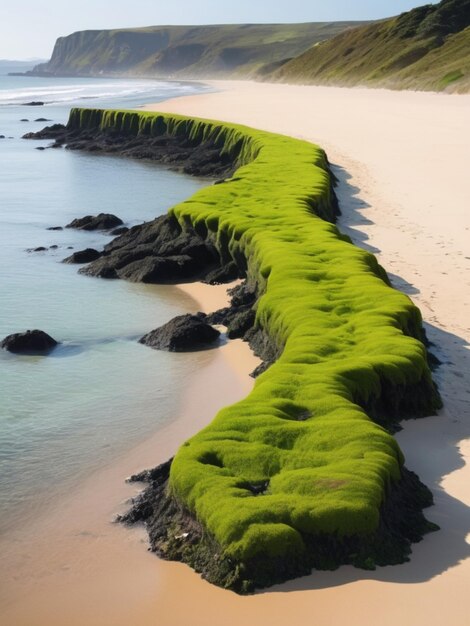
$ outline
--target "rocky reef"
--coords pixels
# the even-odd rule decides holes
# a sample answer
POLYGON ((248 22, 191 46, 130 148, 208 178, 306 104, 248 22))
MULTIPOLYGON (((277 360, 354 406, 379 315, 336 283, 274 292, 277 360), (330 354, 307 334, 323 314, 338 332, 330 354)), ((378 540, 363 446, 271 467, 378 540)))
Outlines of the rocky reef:
POLYGON ((219 331, 199 317, 194 315, 187 314, 173 318, 167 323, 145 335, 138 342, 155 349, 177 352, 181 352, 201 349, 213 345, 220 335, 219 331))
POLYGON ((358 248, 333 225, 338 209, 326 156, 319 147, 300 141, 235 125, 154 113, 73 109, 67 127, 52 127, 33 136, 50 138, 71 148, 122 154, 178 166, 183 171, 217 175, 219 184, 211 185, 170 210, 168 215, 131 229, 108 244, 99 258, 80 270, 89 276, 159 283, 202 279, 213 283, 241 277, 246 281, 232 292, 231 307, 197 318, 206 324, 225 324, 228 337, 244 337, 264 360, 252 392, 244 400, 222 410, 207 427, 180 447, 172 462, 136 478, 149 480, 149 488, 139 497, 124 521, 145 521, 153 549, 166 558, 184 560, 212 582, 242 593, 309 572, 311 568, 333 568, 345 562, 367 568, 406 561, 411 543, 435 527, 424 519, 422 509, 433 501, 430 493, 404 465, 403 455, 391 433, 400 419, 436 413, 441 399, 431 377, 420 313, 407 296, 391 288, 386 274, 371 254, 358 248))

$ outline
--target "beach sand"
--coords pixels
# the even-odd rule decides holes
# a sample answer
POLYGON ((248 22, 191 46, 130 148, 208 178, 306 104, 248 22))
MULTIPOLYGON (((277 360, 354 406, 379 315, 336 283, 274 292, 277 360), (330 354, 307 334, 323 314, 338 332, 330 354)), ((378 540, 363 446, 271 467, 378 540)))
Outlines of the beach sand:
MULTIPOLYGON (((337 190, 343 214, 338 226, 358 244, 375 253, 397 287, 409 294, 422 311, 433 350, 443 363, 435 375, 446 406, 439 416, 408 422, 397 436, 408 464, 434 492, 435 504, 426 515, 442 528, 413 547, 410 563, 368 572, 345 566, 334 572, 318 572, 245 598, 209 585, 183 564, 163 562, 145 551, 145 535, 141 529, 130 530, 109 524, 120 503, 137 489, 121 482, 125 475, 165 460, 183 440, 210 420, 218 408, 246 395, 252 383, 246 375, 254 366, 247 345, 234 342, 211 354, 209 362, 194 375, 177 420, 120 462, 92 477, 28 534, 22 533, 19 544, 5 547, 16 552, 17 566, 1 586, 10 603, 0 621, 9 626, 58 625, 121 626, 220 626, 301 624, 338 625, 467 626, 470 622, 470 607, 467 598, 470 581, 469 545, 470 455, 469 305, 470 233, 468 169, 470 161, 470 96, 451 96, 423 93, 260 84, 241 82, 212 83, 217 92, 171 100, 148 108, 241 123, 319 143, 327 152, 339 181, 337 190)), ((207 303, 210 287, 191 286, 193 297, 207 303)))

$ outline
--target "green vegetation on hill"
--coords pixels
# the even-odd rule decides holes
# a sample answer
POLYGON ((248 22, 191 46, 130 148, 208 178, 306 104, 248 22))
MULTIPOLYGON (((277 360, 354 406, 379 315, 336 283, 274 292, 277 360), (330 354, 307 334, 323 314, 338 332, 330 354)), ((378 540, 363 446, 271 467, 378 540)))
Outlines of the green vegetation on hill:
POLYGON ((181 446, 171 466, 170 487, 175 499, 191 512, 220 546, 224 554, 242 563, 258 556, 269 558, 302 555, 305 536, 368 536, 378 528, 381 508, 393 484, 400 479, 404 458, 393 436, 371 418, 391 419, 433 413, 440 403, 427 362, 420 313, 407 296, 390 287, 386 275, 373 255, 353 245, 331 222, 334 215, 329 168, 325 154, 317 145, 236 125, 155 113, 72 109, 68 128, 118 131, 135 135, 184 135, 194 144, 211 140, 240 166, 230 180, 204 189, 170 210, 183 228, 191 228, 215 242, 223 258, 247 262, 248 281, 258 286, 256 322, 283 351, 277 362, 257 378, 253 391, 243 401, 222 410, 210 425, 181 446))
POLYGON ((381 86, 390 88, 464 92, 470 91, 470 0, 443 0, 439 4, 420 7, 396 17, 345 32, 328 41, 319 44, 268 74, 268 78, 289 82, 323 84, 381 86))
POLYGON ((158 26, 145 28, 110 30, 80 31, 57 40, 50 61, 35 68, 35 72, 56 75, 119 75, 196 78, 228 76, 247 77, 263 65, 275 63, 296 56, 317 42, 330 38, 347 29, 364 22, 338 22, 334 23, 220 25, 209 26, 158 26))

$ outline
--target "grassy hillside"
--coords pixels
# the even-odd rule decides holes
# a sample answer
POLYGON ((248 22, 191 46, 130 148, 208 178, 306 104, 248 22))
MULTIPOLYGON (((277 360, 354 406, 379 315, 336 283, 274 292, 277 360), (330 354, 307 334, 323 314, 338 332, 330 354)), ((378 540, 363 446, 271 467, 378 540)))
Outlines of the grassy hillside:
POLYGON ((386 274, 371 254, 357 247, 330 222, 334 215, 329 168, 324 152, 313 144, 236 125, 155 113, 72 109, 68 127, 73 130, 116 131, 136 136, 183 135, 194 145, 211 140, 239 166, 232 178, 204 189, 169 211, 183 228, 193 229, 216 245, 222 258, 238 262, 243 258, 250 282, 258 286, 256 322, 283 351, 277 362, 257 378, 254 389, 245 400, 222 410, 212 423, 180 448, 171 466, 170 489, 177 501, 194 515, 216 541, 225 555, 242 564, 259 557, 299 559, 306 549, 305 538, 328 535, 336 538, 373 535, 379 526, 381 507, 394 483, 400 481, 404 458, 393 436, 372 419, 381 415, 417 416, 435 411, 440 401, 432 381, 422 338, 421 315, 408 297, 389 286, 386 274))
POLYGON ((444 0, 438 4, 423 6, 394 18, 371 24, 345 32, 328 41, 315 45, 297 58, 284 64, 269 75, 270 79, 300 83, 381 86, 392 88, 463 92, 470 92, 470 0, 444 0))
POLYGON ((50 61, 35 68, 36 73, 49 73, 55 75, 95 75, 130 74, 134 76, 144 76, 200 78, 214 76, 248 76, 263 65, 276 63, 298 55, 316 43, 332 37, 352 26, 357 26, 358 22, 337 22, 277 25, 259 24, 203 26, 163 26, 133 29, 82 31, 58 39, 50 61))

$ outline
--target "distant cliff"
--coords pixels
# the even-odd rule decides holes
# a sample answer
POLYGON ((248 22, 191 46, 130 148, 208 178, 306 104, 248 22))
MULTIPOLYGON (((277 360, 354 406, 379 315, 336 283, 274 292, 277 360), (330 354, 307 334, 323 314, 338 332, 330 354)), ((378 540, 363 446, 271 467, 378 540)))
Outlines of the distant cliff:
POLYGON ((266 79, 294 83, 309 84, 360 85, 404 89, 462 92, 470 92, 470 0, 443 0, 439 4, 422 6, 393 18, 374 23, 344 32, 329 40, 314 46, 309 50, 270 72, 266 79))
POLYGON ((318 42, 331 38, 349 28, 360 25, 365 22, 336 22, 332 23, 219 25, 205 26, 160 26, 132 29, 80 31, 57 40, 50 61, 36 66, 33 72, 37 74, 56 75, 104 76, 121 75, 190 78, 229 77, 237 78, 253 76, 257 71, 262 74, 299 55, 318 42))

